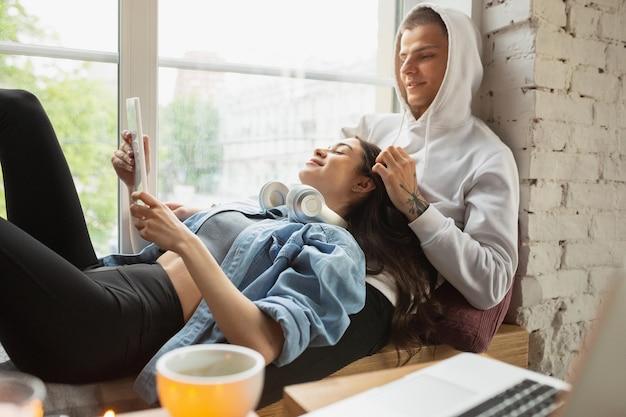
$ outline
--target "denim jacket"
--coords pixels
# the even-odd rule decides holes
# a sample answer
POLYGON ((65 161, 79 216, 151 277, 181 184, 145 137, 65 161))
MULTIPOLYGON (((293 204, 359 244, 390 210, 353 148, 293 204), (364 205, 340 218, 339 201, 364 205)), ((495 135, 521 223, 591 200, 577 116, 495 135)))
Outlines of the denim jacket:
MULTIPOLYGON (((341 227, 319 223, 304 224, 291 222, 286 217, 284 207, 265 211, 245 203, 234 203, 220 206, 190 217, 185 223, 194 233, 208 217, 225 210, 237 210, 250 217, 265 218, 243 230, 235 240, 221 266, 234 285, 263 311, 281 325, 285 339, 282 351, 274 363, 279 366, 287 364, 295 359, 308 347, 333 345, 339 340, 349 325, 349 315, 357 312, 363 307, 365 298, 365 261, 363 253, 350 233, 341 227)), ((135 389, 149 403, 156 403, 155 368, 157 359, 163 354, 176 348, 193 344, 226 342, 206 303, 202 301, 186 325, 161 348, 140 373, 135 383, 135 389)), ((155 262, 162 251, 152 243, 137 255, 111 255, 101 260, 104 265, 114 265, 143 262, 155 262)))

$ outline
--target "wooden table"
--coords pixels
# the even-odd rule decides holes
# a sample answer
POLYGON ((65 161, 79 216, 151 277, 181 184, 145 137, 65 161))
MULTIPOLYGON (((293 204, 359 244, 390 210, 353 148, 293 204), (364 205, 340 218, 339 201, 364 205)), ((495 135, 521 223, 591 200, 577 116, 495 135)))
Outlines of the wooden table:
POLYGON ((437 362, 430 362, 371 372, 348 376, 329 378, 313 382, 293 385, 285 387, 283 393, 283 403, 287 417, 296 417, 371 388, 385 384, 400 378, 407 374, 423 368, 437 362))

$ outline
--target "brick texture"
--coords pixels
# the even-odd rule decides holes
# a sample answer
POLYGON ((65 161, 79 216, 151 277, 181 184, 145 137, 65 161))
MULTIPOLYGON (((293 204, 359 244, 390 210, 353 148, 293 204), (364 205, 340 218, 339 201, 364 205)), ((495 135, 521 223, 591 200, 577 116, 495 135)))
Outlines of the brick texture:
POLYGON ((620 275, 620 266, 626 258, 626 35, 626 0, 544 0, 506 0, 495 2, 485 0, 483 19, 485 77, 476 110, 513 150, 520 171, 521 191, 520 221, 522 233, 522 249, 520 253, 520 271, 507 321, 517 322, 531 332, 529 358, 529 368, 568 380, 572 371, 572 363, 580 354, 585 333, 596 322, 598 309, 615 279, 626 279, 620 275))

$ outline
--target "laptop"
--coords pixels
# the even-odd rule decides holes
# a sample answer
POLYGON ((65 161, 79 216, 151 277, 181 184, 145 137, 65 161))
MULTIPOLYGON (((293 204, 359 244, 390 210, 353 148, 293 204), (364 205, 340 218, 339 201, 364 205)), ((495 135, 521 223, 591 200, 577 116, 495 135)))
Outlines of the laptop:
POLYGON ((626 416, 626 309, 626 287, 623 276, 616 280, 615 290, 601 315, 601 320, 596 326, 593 333, 585 339, 588 347, 576 364, 580 369, 572 384, 546 375, 473 353, 462 353, 407 375, 400 379, 347 398, 306 414, 307 417, 368 416, 410 417, 417 416, 435 417, 472 416, 538 416, 557 415, 565 417, 592 416, 626 416))

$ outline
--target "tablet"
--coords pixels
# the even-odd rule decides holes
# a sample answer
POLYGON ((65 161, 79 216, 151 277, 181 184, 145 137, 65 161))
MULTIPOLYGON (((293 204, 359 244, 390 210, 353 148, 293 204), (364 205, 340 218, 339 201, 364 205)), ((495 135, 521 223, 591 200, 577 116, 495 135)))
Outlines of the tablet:
POLYGON ((141 117, 140 101, 138 97, 134 97, 126 99, 126 104, 128 125, 128 129, 131 133, 132 138, 131 145, 133 150, 135 162, 135 170, 134 187, 132 191, 143 190, 148 191, 148 181, 145 154, 145 150, 143 144, 143 133, 141 117))
MULTIPOLYGON (((134 185, 132 191, 149 191, 146 161, 145 156, 145 150, 143 144, 143 133, 141 116, 140 101, 138 97, 127 98, 126 102, 128 129, 131 133, 131 144, 134 154, 135 163, 134 180, 134 185)), ((137 230, 134 226, 134 219, 130 216, 130 240, 133 251, 137 253, 149 243, 140 236, 137 230)))

